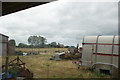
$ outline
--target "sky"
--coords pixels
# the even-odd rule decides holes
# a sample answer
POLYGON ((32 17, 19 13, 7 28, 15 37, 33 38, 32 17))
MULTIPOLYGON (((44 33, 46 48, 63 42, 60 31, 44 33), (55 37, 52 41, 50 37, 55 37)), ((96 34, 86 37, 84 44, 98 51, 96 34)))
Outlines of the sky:
POLYGON ((10 37, 8 38, 11 39, 15 39, 15 40, 17 44, 21 43, 25 43, 28 44, 27 40, 29 36, 35 35, 39 35, 44 37, 47 39, 47 43, 55 42, 60 43, 66 45, 72 46, 76 46, 78 44, 82 45, 81 44, 84 37, 85 36, 110 35, 117 35, 118 33, 118 3, 116 2, 80 2, 79 0, 71 1, 72 0, 68 1, 59 0, 57 1, 56 1, 42 5, 28 9, 24 10, 8 15, 1 17, 0 18, 0 33, 4 34, 10 37))

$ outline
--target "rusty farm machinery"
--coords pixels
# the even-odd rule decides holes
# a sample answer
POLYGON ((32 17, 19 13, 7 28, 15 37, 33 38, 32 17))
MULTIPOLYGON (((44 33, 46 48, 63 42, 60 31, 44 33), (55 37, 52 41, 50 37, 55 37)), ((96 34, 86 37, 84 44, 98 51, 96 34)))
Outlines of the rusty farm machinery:
MULTIPOLYGON (((29 69, 27 69, 24 62, 18 57, 17 58, 9 62, 6 63, 8 64, 2 65, 2 80, 7 80, 5 79, 10 80, 14 80, 18 78, 25 79, 29 78, 33 78, 33 73, 31 73, 29 69)), ((8 57, 5 58, 8 59, 8 57)), ((6 61, 7 61, 7 60, 6 59, 6 61)))

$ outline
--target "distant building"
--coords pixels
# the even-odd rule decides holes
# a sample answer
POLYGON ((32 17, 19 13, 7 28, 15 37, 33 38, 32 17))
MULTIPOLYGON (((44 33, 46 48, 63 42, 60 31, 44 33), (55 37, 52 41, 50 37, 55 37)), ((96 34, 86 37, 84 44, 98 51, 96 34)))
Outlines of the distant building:
POLYGON ((7 54, 7 49, 8 51, 7 47, 8 39, 9 37, 0 33, 0 56, 6 56, 7 54))
POLYGON ((8 54, 11 55, 15 55, 15 47, 16 43, 15 45, 15 40, 11 39, 13 40, 9 40, 8 43, 9 47, 8 45, 8 51, 9 49, 8 54))

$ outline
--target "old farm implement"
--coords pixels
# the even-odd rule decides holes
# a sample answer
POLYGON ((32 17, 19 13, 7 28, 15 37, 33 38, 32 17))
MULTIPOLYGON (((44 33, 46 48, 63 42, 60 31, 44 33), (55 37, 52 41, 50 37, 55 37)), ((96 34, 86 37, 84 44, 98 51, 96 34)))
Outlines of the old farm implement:
POLYGON ((69 47, 67 51, 64 51, 60 53, 56 53, 55 55, 50 58, 50 60, 60 60, 65 59, 72 60, 77 59, 78 61, 81 57, 82 53, 82 48, 80 47, 79 49, 79 45, 78 43, 76 48, 69 47))
POLYGON ((5 80, 6 80, 6 78, 10 80, 13 79, 22 78, 26 79, 27 78, 32 78, 33 77, 33 73, 30 72, 29 69, 27 69, 24 62, 18 57, 17 58, 9 62, 7 63, 9 64, 2 65, 2 79, 5 80), (7 68, 7 73, 6 71, 7 68))

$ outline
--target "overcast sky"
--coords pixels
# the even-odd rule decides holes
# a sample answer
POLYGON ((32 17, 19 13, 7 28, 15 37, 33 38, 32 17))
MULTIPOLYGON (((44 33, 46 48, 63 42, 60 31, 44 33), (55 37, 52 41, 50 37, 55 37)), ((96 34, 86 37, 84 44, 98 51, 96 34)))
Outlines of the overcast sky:
POLYGON ((11 38, 9 39, 15 39, 17 44, 20 43, 27 43, 27 40, 30 35, 40 35, 46 38, 48 43, 53 42, 61 43, 67 45, 75 45, 75 47, 78 42, 80 45, 84 36, 96 36, 100 34, 101 35, 113 35, 118 34, 118 7, 117 2, 78 2, 77 0, 73 2, 59 0, 54 2, 53 2, 35 7, 25 10, 15 13, 11 14, 6 16, 0 17, 0 33, 7 35, 11 38))

